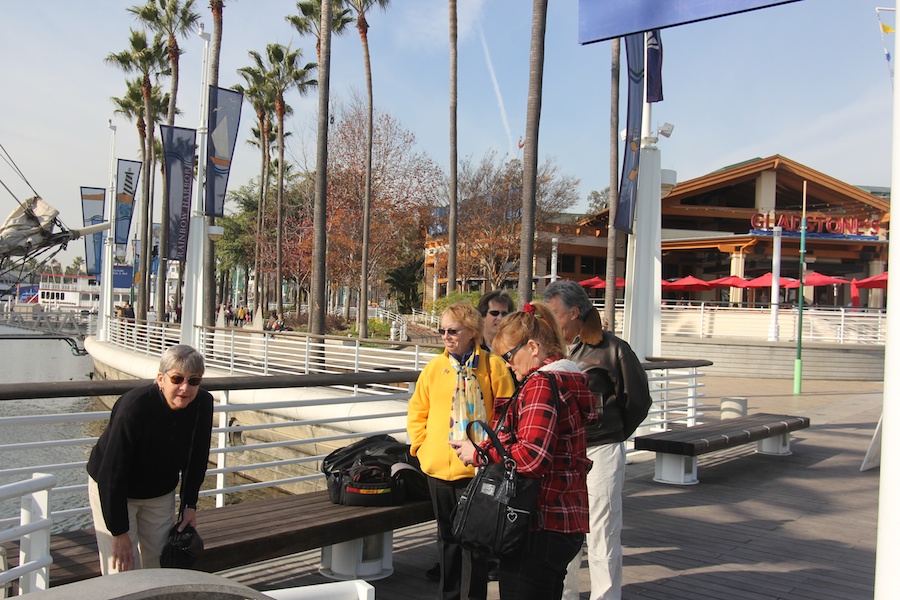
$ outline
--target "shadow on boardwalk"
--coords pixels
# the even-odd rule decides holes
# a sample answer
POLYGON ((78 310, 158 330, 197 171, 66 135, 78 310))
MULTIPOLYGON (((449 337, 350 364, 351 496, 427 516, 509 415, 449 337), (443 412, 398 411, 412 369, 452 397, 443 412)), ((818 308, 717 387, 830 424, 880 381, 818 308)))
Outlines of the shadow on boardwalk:
MULTIPOLYGON (((698 466, 699 485, 681 487, 653 483, 653 456, 635 456, 627 468, 624 501, 624 597, 669 600, 743 599, 856 600, 873 597, 879 470, 859 471, 880 414, 881 400, 880 384, 818 382, 798 397, 790 394, 791 382, 721 380, 708 384, 709 403, 725 390, 752 389, 750 412, 775 411, 810 416, 813 427, 793 434, 792 457, 754 455, 752 445, 701 457, 698 466)), ((377 598, 404 600, 436 598, 436 584, 425 579, 424 573, 435 561, 433 522, 395 532, 394 575, 374 583, 377 598)), ((221 573, 261 590, 326 582, 317 572, 319 552, 311 552, 221 573)), ((588 574, 585 562, 580 573, 582 598, 588 598, 588 574)), ((496 582, 489 586, 489 598, 500 598, 496 582)), ((714 408, 707 413, 707 420, 719 418, 714 408)))

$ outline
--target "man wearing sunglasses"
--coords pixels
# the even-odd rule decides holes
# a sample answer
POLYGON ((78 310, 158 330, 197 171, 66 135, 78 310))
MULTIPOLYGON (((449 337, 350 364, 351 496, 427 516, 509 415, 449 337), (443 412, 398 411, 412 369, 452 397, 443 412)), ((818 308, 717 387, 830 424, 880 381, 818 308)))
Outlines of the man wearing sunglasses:
POLYGON ((500 323, 503 317, 515 311, 515 303, 511 296, 504 290, 496 290, 485 293, 480 299, 477 308, 484 320, 482 345, 486 350, 490 351, 500 323))
POLYGON ((107 426, 92 450, 87 467, 89 478, 89 495, 103 575, 140 568, 158 568, 160 555, 170 529, 175 521, 175 492, 181 477, 181 530, 188 525, 197 526, 196 509, 199 491, 207 469, 212 423, 213 399, 209 392, 200 389, 205 366, 203 357, 192 346, 176 345, 163 352, 155 381, 125 393, 115 403, 107 426))

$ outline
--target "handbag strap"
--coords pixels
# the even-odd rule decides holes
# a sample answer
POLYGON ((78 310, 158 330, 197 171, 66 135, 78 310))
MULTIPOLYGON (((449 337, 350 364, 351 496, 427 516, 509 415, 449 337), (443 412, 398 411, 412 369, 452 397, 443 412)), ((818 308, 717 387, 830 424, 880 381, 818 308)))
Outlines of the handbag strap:
POLYGON ((183 470, 182 477, 181 486, 179 494, 180 500, 180 505, 177 524, 183 520, 184 504, 184 493, 188 471, 191 465, 191 460, 193 453, 194 444, 197 427, 199 420, 200 407, 198 403, 191 435, 191 439, 185 467, 183 470))
MULTIPOLYGON (((500 441, 494 429, 486 421, 477 421, 468 423, 466 430, 467 435, 475 446, 476 451, 482 459, 483 464, 487 463, 487 454, 472 437, 472 428, 475 423, 480 424, 488 436, 492 444, 500 456, 505 466, 515 468, 516 463, 507 450, 500 441)), ((555 376, 545 371, 537 371, 545 376, 551 389, 552 396, 555 408, 559 411, 560 397, 559 391, 555 376)), ((502 427, 505 421, 509 407, 515 403, 521 390, 524 386, 524 381, 502 409, 498 417, 498 429, 502 427)))

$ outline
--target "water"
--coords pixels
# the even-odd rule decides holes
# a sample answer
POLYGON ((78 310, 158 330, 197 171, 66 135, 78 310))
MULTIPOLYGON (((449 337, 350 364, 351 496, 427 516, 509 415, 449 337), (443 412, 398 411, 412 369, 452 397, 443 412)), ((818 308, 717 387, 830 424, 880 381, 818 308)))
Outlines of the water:
MULTIPOLYGON (((0 373, 0 383, 23 383, 88 380, 93 367, 90 357, 73 356, 70 346, 62 340, 19 340, 1 339, 0 354, 3 358, 4 366, 0 373)), ((0 444, 80 438, 96 436, 98 429, 95 425, 92 432, 87 431, 88 425, 76 423, 63 424, 11 425, 0 426, 0 444)), ((0 451, 0 469, 67 463, 86 460, 92 444, 82 446, 8 451, 0 451)), ((25 415, 70 413, 104 409, 89 398, 54 398, 41 399, 0 401, 0 417, 25 415)), ((86 506, 86 491, 72 493, 54 492, 52 496, 52 510, 82 506, 86 506)), ((80 485, 86 483, 86 473, 83 467, 52 472, 58 476, 58 486, 80 485)), ((84 527, 90 525, 90 514, 58 520, 53 532, 84 527)), ((18 501, 1 501, 0 506, 0 519, 19 515, 18 501)), ((0 475, 0 485, 28 478, 22 475, 6 476, 0 475)), ((22 334, 21 330, 0 326, 0 334, 22 334)))

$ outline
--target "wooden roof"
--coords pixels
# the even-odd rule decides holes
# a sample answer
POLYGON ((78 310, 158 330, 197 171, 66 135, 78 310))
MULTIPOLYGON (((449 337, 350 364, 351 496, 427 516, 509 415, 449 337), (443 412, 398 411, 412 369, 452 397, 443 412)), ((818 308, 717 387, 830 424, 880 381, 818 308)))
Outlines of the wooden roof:
MULTIPOLYGON (((761 173, 771 171, 776 172, 776 212, 788 214, 800 214, 802 210, 803 181, 807 181, 807 215, 837 215, 854 218, 876 218, 885 223, 890 219, 890 201, 779 155, 766 158, 757 158, 733 165, 697 178, 678 183, 662 200, 663 227, 674 225, 670 221, 706 219, 748 220, 758 212, 755 204, 756 182, 761 173)), ((605 223, 608 219, 608 210, 582 220, 582 225, 605 223)))

